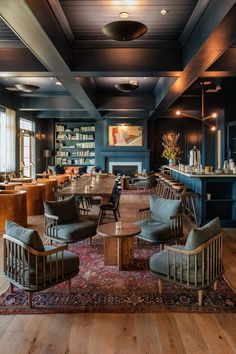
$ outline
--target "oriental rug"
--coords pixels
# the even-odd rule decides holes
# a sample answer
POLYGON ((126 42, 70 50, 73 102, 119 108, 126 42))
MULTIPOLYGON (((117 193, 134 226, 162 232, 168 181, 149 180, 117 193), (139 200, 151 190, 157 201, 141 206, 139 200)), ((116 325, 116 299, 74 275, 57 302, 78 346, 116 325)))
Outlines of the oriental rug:
POLYGON ((95 313, 121 313, 150 312, 195 312, 200 313, 209 312, 213 313, 222 312, 236 312, 236 296, 223 278, 220 279, 217 291, 210 289, 204 292, 203 307, 198 307, 197 292, 164 281, 164 291, 161 297, 158 292, 158 278, 151 274, 149 268, 149 259, 152 254, 159 251, 158 247, 154 247, 144 243, 135 248, 135 264, 127 270, 119 271, 116 266, 104 266, 103 257, 103 245, 102 240, 94 240, 92 246, 87 245, 86 241, 82 243, 74 245, 69 250, 79 255, 80 259, 80 272, 76 277, 72 279, 72 288, 71 293, 68 293, 65 282, 59 285, 42 292, 35 292, 33 298, 33 307, 31 310, 27 304, 27 293, 16 288, 12 294, 8 288, 0 297, 0 314, 31 314, 54 313, 82 313, 86 312, 95 313))

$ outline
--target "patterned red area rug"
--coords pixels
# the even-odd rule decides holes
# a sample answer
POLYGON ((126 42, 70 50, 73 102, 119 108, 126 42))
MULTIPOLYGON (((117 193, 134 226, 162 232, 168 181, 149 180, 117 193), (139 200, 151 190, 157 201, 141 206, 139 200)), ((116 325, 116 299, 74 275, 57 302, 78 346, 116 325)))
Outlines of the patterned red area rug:
POLYGON ((115 312, 120 313, 125 312, 129 313, 138 312, 214 312, 236 312, 236 296, 226 283, 223 278, 219 282, 218 290, 216 292, 212 289, 204 293, 203 306, 199 308, 197 300, 197 292, 193 291, 165 282, 163 296, 158 295, 158 279, 149 272, 149 259, 152 254, 158 251, 157 247, 149 246, 144 244, 135 249, 135 263, 132 269, 120 271, 114 266, 104 266, 103 259, 103 248, 102 241, 97 240, 93 246, 88 246, 85 242, 69 249, 78 254, 80 258, 80 272, 72 281, 72 292, 68 294, 65 282, 44 292, 34 293, 33 300, 33 308, 29 309, 27 305, 27 293, 15 288, 14 292, 11 294, 9 289, 0 296, 0 314, 24 314, 98 312, 115 312))

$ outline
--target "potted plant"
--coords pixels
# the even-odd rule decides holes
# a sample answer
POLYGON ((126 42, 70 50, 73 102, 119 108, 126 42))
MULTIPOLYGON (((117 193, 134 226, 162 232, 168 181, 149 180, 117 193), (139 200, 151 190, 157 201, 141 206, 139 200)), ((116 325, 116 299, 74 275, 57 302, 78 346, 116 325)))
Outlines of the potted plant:
POLYGON ((162 138, 162 145, 164 148, 163 152, 162 153, 162 157, 163 157, 169 160, 169 165, 176 165, 177 161, 181 159, 180 156, 180 155, 182 152, 181 148, 177 144, 180 134, 172 133, 167 133, 169 134, 164 134, 162 138))

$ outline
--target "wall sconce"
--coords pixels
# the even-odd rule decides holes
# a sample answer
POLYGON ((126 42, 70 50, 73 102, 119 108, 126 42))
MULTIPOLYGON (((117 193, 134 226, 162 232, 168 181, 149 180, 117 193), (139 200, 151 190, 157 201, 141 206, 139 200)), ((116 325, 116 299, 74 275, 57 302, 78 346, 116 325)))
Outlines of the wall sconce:
POLYGON ((38 133, 35 134, 36 139, 39 140, 44 140, 46 138, 46 134, 38 132, 38 133))

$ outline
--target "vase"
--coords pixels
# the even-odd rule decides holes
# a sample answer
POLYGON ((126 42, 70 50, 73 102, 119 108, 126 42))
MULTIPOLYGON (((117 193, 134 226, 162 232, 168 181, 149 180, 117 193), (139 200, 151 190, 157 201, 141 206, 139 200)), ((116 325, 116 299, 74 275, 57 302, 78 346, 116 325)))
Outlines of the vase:
POLYGON ((174 159, 169 159, 169 166, 175 166, 176 164, 176 160, 174 159))

